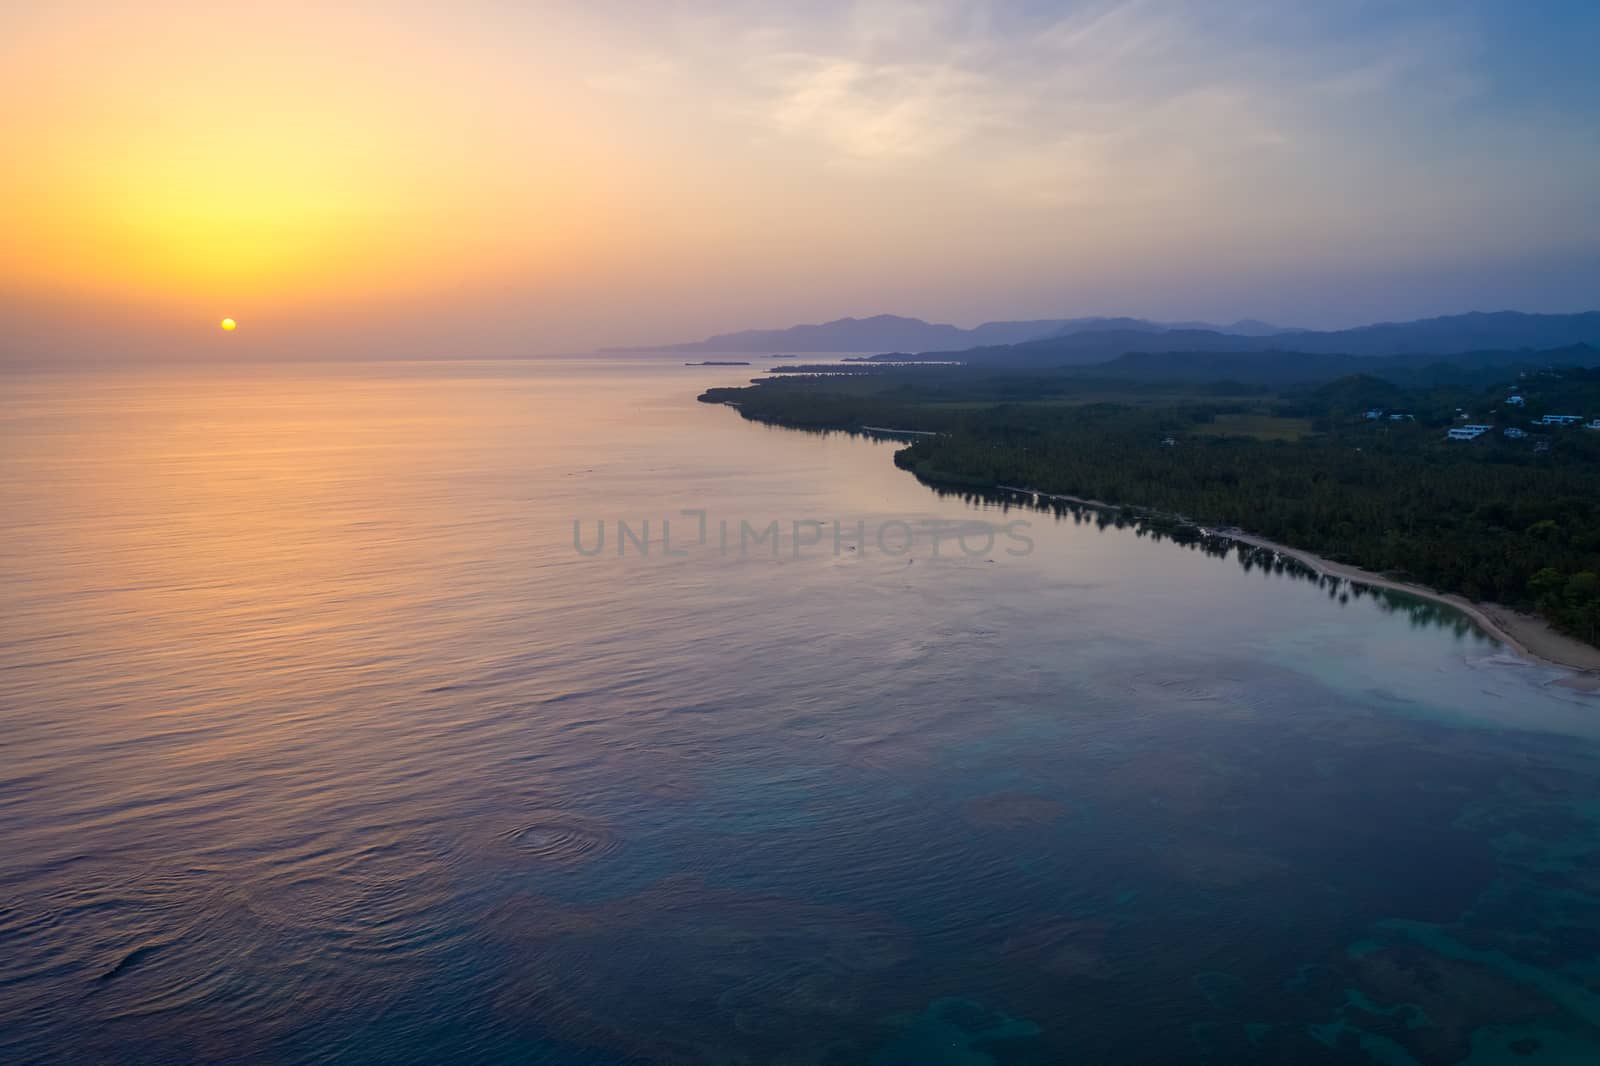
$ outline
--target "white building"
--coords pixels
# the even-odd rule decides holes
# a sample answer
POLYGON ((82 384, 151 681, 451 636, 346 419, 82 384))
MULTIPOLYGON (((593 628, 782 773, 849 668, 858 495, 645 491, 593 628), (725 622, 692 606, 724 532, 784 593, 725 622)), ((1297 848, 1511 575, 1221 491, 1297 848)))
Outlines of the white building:
POLYGON ((1512 395, 1507 397, 1506 402, 1507 404, 1520 407, 1525 405, 1525 398, 1519 395, 1512 395))
POLYGON ((1585 424, 1585 428, 1593 430, 1600 430, 1600 418, 1597 418, 1585 424))
POLYGON ((1383 417, 1384 409, 1375 408, 1365 411, 1365 418, 1368 420, 1377 420, 1383 417))
POLYGON ((1539 419, 1539 424, 1548 425, 1569 425, 1582 421, 1582 415, 1562 415, 1548 414, 1539 419))
POLYGON ((1509 427, 1504 430, 1504 434, 1507 438, 1516 439, 1521 439, 1527 436, 1526 430, 1516 427, 1509 427))
POLYGON ((1410 420, 1414 421, 1414 416, 1403 413, 1392 413, 1387 417, 1392 421, 1401 421, 1410 420))
POLYGON ((1472 440, 1490 430, 1492 426, 1477 424, 1470 424, 1460 427, 1452 428, 1447 431, 1448 438, 1454 440, 1472 440))

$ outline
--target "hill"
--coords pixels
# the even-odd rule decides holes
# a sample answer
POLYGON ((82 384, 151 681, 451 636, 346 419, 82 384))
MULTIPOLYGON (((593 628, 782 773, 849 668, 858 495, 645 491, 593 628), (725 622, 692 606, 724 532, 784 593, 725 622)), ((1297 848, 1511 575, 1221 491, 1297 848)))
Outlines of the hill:
MULTIPOLYGON (((1204 323, 1170 324, 1130 317, 1090 317, 988 322, 970 329, 888 314, 862 318, 844 318, 820 324, 799 325, 786 328, 747 330, 715 335, 704 340, 659 346, 613 349, 607 351, 662 351, 680 353, 750 353, 767 351, 817 353, 908 351, 1009 346, 1044 338, 1057 338, 1092 332, 1145 337, 1170 332, 1175 328, 1219 330, 1204 323)), ((1284 330, 1256 320, 1242 320, 1227 328, 1243 335, 1264 336, 1284 330)))
MULTIPOLYGON (((1289 352, 1305 355, 1393 356, 1421 354, 1449 354, 1487 350, 1551 349, 1583 344, 1600 346, 1600 312, 1554 315, 1514 312, 1472 313, 1400 323, 1385 323, 1336 331, 1304 331, 1266 336, 1249 336, 1202 329, 1167 330, 1155 334, 1130 329, 1088 330, 1011 344, 922 352, 917 359, 1003 366, 1066 366, 1102 363, 1129 353, 1212 353, 1289 352)), ((909 358, 903 351, 874 357, 881 360, 902 360, 909 358)))

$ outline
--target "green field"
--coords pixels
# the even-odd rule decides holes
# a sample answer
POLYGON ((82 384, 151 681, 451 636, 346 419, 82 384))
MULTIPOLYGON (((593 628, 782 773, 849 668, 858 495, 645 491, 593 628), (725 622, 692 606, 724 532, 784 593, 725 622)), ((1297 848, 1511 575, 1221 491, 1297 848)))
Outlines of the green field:
POLYGON ((1199 435, 1249 437, 1260 440, 1298 441, 1312 433, 1312 421, 1307 418, 1278 416, 1262 413, 1223 413, 1215 416, 1212 421, 1194 427, 1192 432, 1199 435))

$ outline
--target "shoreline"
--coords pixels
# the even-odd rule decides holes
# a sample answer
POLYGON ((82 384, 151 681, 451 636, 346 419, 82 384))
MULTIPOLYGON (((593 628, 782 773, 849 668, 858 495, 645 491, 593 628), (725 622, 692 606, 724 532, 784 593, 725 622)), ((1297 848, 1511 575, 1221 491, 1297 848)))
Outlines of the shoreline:
MULTIPOLYGON (((1557 684, 1586 691, 1600 691, 1600 650, 1555 630, 1545 620, 1495 603, 1476 603, 1454 593, 1447 593, 1335 561, 1237 529, 1204 527, 1218 535, 1293 558, 1315 572, 1365 585, 1398 591, 1453 608, 1470 618, 1484 633, 1532 662, 1573 672, 1557 684)), ((1052 499, 1105 510, 1122 510, 1121 506, 1066 494, 1048 493, 1015 486, 996 485, 999 490, 1030 495, 1040 499, 1052 499)))
MULTIPOLYGON (((1528 662, 1570 672, 1554 684, 1591 693, 1600 693, 1600 649, 1557 631, 1543 619, 1496 603, 1471 601, 1458 594, 1445 592, 1331 560, 1239 529, 1205 527, 1217 535, 1290 557, 1318 574, 1403 593, 1452 608, 1469 618, 1481 631, 1528 662)), ((1017 486, 990 484, 988 490, 1023 494, 1039 499, 1052 499, 1108 511, 1124 510, 1124 506, 1066 494, 1044 492, 1017 486)), ((723 400, 717 402, 737 408, 737 401, 723 400)), ((859 427, 855 430, 883 430, 879 427, 859 427)), ((916 433, 920 431, 895 430, 899 433, 916 433)), ((1137 508, 1153 515, 1160 512, 1137 508)), ((752 419, 771 425, 766 419, 752 419)), ((935 436, 930 430, 919 433, 935 436)))

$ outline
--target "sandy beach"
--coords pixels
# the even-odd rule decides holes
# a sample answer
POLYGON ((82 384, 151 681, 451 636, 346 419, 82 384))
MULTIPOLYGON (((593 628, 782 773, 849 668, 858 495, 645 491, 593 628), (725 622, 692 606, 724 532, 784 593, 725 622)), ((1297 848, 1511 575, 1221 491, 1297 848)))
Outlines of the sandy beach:
POLYGON ((1475 603, 1455 594, 1445 593, 1352 566, 1336 563, 1313 554, 1237 530, 1216 530, 1235 540, 1273 550, 1296 559, 1318 572, 1376 587, 1388 588, 1449 605, 1467 615, 1484 631, 1526 657, 1592 675, 1581 686, 1600 688, 1600 650, 1557 631, 1541 618, 1494 603, 1475 603))
MULTIPOLYGON (((1600 649, 1554 630, 1544 619, 1494 603, 1476 603, 1456 594, 1447 593, 1334 561, 1234 528, 1217 528, 1210 531, 1234 540, 1278 552, 1322 574, 1358 582, 1365 585, 1396 590, 1450 606, 1471 618, 1483 631, 1527 659, 1578 672, 1559 683, 1587 691, 1600 691, 1600 649)), ((1001 489, 1103 509, 1119 510, 1118 505, 1062 494, 1044 493, 1012 486, 998 486, 1001 489)))

